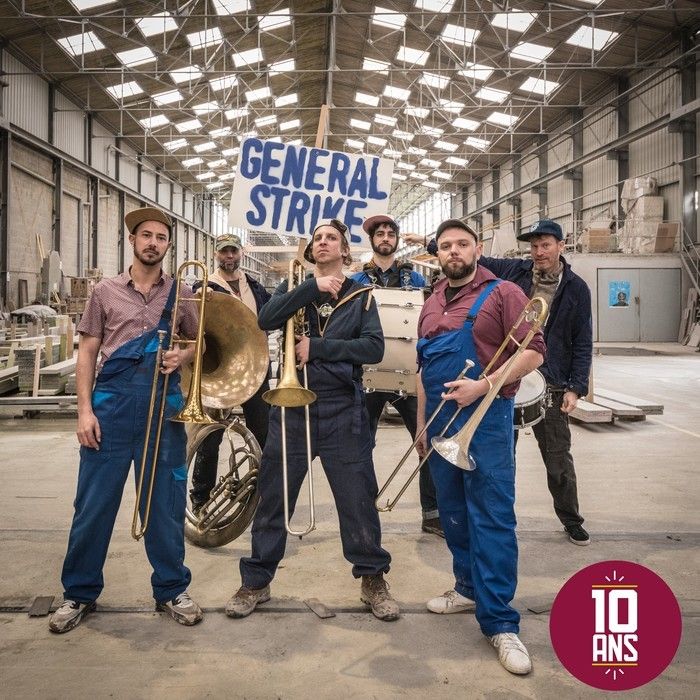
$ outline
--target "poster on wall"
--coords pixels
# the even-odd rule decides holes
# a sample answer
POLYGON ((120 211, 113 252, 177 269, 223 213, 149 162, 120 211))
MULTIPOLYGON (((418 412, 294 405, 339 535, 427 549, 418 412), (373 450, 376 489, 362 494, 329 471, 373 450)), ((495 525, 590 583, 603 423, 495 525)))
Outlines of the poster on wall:
POLYGON ((609 308, 629 308, 631 295, 631 283, 628 281, 609 281, 609 308))
POLYGON ((367 243, 363 240, 362 221, 371 216, 387 213, 394 160, 363 154, 353 154, 263 140, 249 137, 242 142, 236 175, 233 184, 228 223, 232 227, 303 237, 309 236, 319 221, 335 218, 341 220, 348 226, 351 244, 367 243))

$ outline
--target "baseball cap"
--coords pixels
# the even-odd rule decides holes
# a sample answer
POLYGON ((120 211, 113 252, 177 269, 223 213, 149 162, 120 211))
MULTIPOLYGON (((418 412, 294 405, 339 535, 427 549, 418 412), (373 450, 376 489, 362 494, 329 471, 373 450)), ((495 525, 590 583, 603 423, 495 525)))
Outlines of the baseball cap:
MULTIPOLYGON (((313 231, 310 239, 304 251, 303 257, 310 263, 315 264, 315 259, 312 253, 313 236, 318 229, 324 226, 329 226, 334 228, 339 231, 347 243, 346 233, 348 229, 346 225, 341 221, 337 219, 329 219, 331 220, 319 222, 313 231)), ((349 265, 353 261, 349 252, 345 259, 345 264, 349 265)))
POLYGON ((464 221, 457 219, 449 219, 442 222, 438 227, 435 234, 435 240, 437 241, 440 235, 449 228, 458 228, 463 230, 472 235, 478 244, 479 242, 479 237, 476 231, 464 221))
POLYGON ((215 248, 217 252, 221 250, 226 247, 232 247, 240 249, 242 247, 241 240, 239 236, 234 234, 222 234, 217 237, 216 241, 215 248))
POLYGON ((551 219, 541 219, 533 224, 528 231, 517 236, 517 240, 523 241, 527 241, 532 237, 538 235, 552 235, 559 241, 563 241, 563 234, 561 226, 551 219))
POLYGON ((398 235, 399 230, 399 226, 396 221, 387 215, 376 215, 366 219, 363 223, 362 227, 367 234, 371 235, 378 225, 384 223, 389 224, 398 235))
POLYGON ((134 210, 125 215, 125 224, 130 234, 132 234, 138 225, 146 221, 156 221, 165 224, 172 232, 172 220, 165 212, 160 209, 153 207, 143 207, 134 210))

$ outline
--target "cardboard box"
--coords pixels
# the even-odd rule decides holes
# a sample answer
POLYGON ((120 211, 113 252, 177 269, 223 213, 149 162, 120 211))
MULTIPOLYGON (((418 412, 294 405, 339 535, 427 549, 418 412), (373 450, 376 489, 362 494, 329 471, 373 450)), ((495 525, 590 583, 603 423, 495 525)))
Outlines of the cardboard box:
POLYGON ((612 235, 609 228, 589 228, 584 234, 584 239, 582 243, 583 252, 595 253, 606 252, 610 252, 612 235))

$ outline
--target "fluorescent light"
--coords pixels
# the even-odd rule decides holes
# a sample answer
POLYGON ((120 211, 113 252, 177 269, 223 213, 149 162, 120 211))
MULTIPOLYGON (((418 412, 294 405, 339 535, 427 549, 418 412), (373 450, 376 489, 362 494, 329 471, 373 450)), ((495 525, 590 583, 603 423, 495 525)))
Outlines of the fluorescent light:
POLYGON ((527 42, 520 42, 510 53, 511 58, 512 58, 532 63, 539 63, 549 56, 554 51, 553 47, 546 46, 527 42))
POLYGON ((441 163, 442 162, 431 159, 427 158, 423 158, 420 162, 421 165, 424 165, 428 167, 436 168, 440 167, 441 163))
POLYGON ((198 153, 206 152, 215 149, 217 146, 216 142, 211 141, 203 143, 194 145, 194 151, 198 153))
POLYGON ((251 131, 244 132, 236 135, 240 143, 241 142, 243 141, 247 138, 253 138, 258 136, 258 132, 254 130, 249 130, 251 131))
POLYGON ((87 31, 79 34, 57 39, 57 43, 69 54, 73 56, 77 56, 101 50, 105 48, 105 46, 94 32, 87 31))
POLYGON ((365 145, 365 143, 361 141, 355 139, 347 138, 345 141, 346 145, 351 146, 349 147, 354 148, 360 150, 364 149, 365 145))
POLYGON ((130 81, 128 82, 119 84, 105 88, 108 93, 118 100, 122 100, 143 93, 143 89, 134 81, 130 81))
POLYGON ((368 58, 364 58, 363 61, 362 70, 366 70, 379 73, 379 74, 386 75, 388 74, 388 68, 390 67, 390 63, 373 59, 368 58))
POLYGON ((262 117, 256 118, 254 121, 256 127, 262 127, 269 126, 277 122, 277 115, 269 115, 262 117))
POLYGON ((435 189, 439 189, 440 185, 437 183, 430 181, 426 181, 421 183, 421 185, 430 188, 435 189))
POLYGON ((220 44, 222 43, 223 39, 221 32, 218 27, 211 28, 185 35, 187 40, 193 49, 199 49, 220 44))
POLYGON ((212 172, 208 171, 197 175, 194 177, 199 180, 203 180, 212 178, 216 177, 216 174, 212 172))
POLYGON ((376 107, 379 103, 379 96, 372 95, 364 92, 357 91, 355 95, 355 102, 372 106, 376 107))
POLYGON ((409 99, 411 93, 410 90, 405 89, 393 86, 387 85, 384 90, 383 94, 388 97, 399 100, 405 101, 409 99))
POLYGON ((195 130, 201 128, 202 125, 199 119, 193 119, 173 124, 178 131, 178 132, 182 133, 195 130))
POLYGON ((429 51, 425 51, 405 46, 402 46, 398 49, 395 60, 410 64, 415 64, 423 66, 425 65, 429 57, 429 51))
POLYGON ((392 29, 400 29, 405 26, 407 19, 406 15, 377 6, 376 5, 374 14, 372 16, 372 23, 392 29))
POLYGON ((225 149, 221 151, 221 155, 228 158, 228 157, 232 157, 236 155, 240 152, 240 148, 239 147, 235 147, 233 148, 225 149))
POLYGON ((116 56, 121 63, 128 67, 133 67, 156 61, 156 55, 147 47, 143 46, 138 48, 116 53, 116 56))
POLYGON ((175 69, 169 73, 172 80, 177 84, 185 82, 198 80, 203 75, 201 70, 197 65, 192 65, 186 67, 175 69))
POLYGON ((236 108, 225 111, 224 114, 227 119, 230 120, 242 118, 248 116, 249 111, 247 107, 241 108, 236 108))
POLYGON ((590 50, 598 51, 603 49, 618 37, 619 33, 591 27, 592 26, 582 25, 566 41, 566 43, 574 45, 590 50))
POLYGON ((396 164, 397 167, 401 169, 410 170, 412 171, 416 169, 416 165, 414 164, 401 161, 398 161, 396 164))
POLYGON ((231 134, 231 126, 224 126, 226 127, 219 128, 209 131, 209 135, 213 138, 219 138, 227 136, 231 134))
POLYGON ((187 159, 182 161, 182 165, 187 168, 195 166, 203 163, 204 161, 203 159, 199 157, 194 157, 196 158, 187 159))
POLYGON ((409 106, 404 108, 404 113, 409 116, 413 116, 419 118, 425 118, 429 116, 430 110, 426 108, 420 107, 413 107, 409 106))
POLYGON ((392 136, 408 142, 412 141, 416 134, 396 129, 392 132, 392 136))
POLYGON ((300 119, 294 119, 284 122, 280 122, 279 127, 280 131, 285 131, 297 128, 299 128, 301 125, 300 119))
POLYGON ((515 117, 502 112, 494 111, 486 119, 487 122, 500 126, 511 127, 518 121, 518 117, 515 117))
POLYGON ((536 19, 538 15, 520 11, 510 11, 512 12, 498 13, 492 18, 491 23, 493 26, 505 29, 509 31, 514 31, 522 33, 526 31, 536 19))
POLYGON ((219 180, 222 181, 227 181, 234 178, 236 174, 235 172, 231 172, 219 175, 219 180))
POLYGON ((183 95, 177 90, 171 90, 165 92, 154 94, 152 98, 156 104, 161 105, 165 105, 174 103, 179 101, 183 99, 183 95))
POLYGON ((298 93, 289 93, 291 94, 279 97, 274 100, 274 107, 280 107, 287 106, 298 102, 298 93))
POLYGON ((289 72, 295 70, 295 59, 288 59, 280 61, 274 63, 269 66, 269 75, 272 77, 280 74, 283 72, 289 72))
POLYGON ((385 148, 382 152, 383 155, 394 158, 400 158, 403 154, 402 152, 392 148, 385 148))
POLYGON ((435 137, 440 136, 444 133, 444 129, 437 127, 430 126, 426 125, 422 125, 420 128, 420 133, 435 137))
POLYGON ((203 115, 212 113, 220 110, 220 105, 216 102, 206 102, 193 106, 192 108, 196 115, 203 115))
POLYGON ((169 12, 165 11, 153 15, 148 17, 144 17, 136 20, 136 24, 141 33, 146 37, 162 34, 178 29, 178 26, 169 12))
POLYGON ((465 78, 484 82, 489 78, 493 72, 492 68, 486 65, 471 62, 467 62, 465 69, 458 72, 465 78))
POLYGON ((448 85, 450 81, 449 77, 432 73, 424 72, 419 80, 420 84, 421 83, 440 90, 445 89, 448 85))
POLYGON ((264 87, 258 89, 246 92, 245 95, 248 102, 252 102, 266 99, 272 96, 271 89, 268 87, 264 87))
POLYGON ((464 143, 468 146, 476 148, 480 150, 486 150, 490 144, 490 140, 483 139, 471 136, 466 139, 464 143))
POLYGON ((285 27, 291 25, 290 11, 288 7, 283 9, 273 11, 266 15, 262 16, 258 16, 258 26, 260 31, 269 31, 285 27))
POLYGON ((409 177, 416 179, 423 180, 428 180, 429 175, 419 172, 411 172, 410 174, 409 172, 409 177))
POLYGON ((415 0, 414 4, 417 9, 437 13, 449 13, 454 5, 454 0, 415 0))
POLYGON ((452 179, 452 176, 450 174, 442 172, 438 170, 436 170, 431 173, 431 176, 436 178, 448 180, 452 179))
POLYGON ((140 124, 145 128, 143 129, 151 130, 165 125, 171 122, 170 121, 169 118, 163 114, 159 114, 148 118, 139 119, 140 124))
POLYGON ((459 146, 453 143, 440 140, 437 140, 434 145, 435 147, 445 151, 454 152, 459 146))
POLYGON ((369 131, 371 127, 370 122, 365 121, 352 118, 350 120, 350 125, 355 128, 369 131))
POLYGON ((209 190, 214 190, 219 189, 225 186, 226 185, 222 182, 213 182, 206 185, 206 189, 209 190))
POLYGON ((367 142, 373 145, 380 146, 384 147, 387 143, 387 140, 388 139, 371 135, 367 137, 367 142))
POLYGON ((232 53, 231 57, 234 61, 234 65, 238 68, 245 66, 252 66, 262 62, 264 60, 262 52, 259 48, 256 48, 238 53, 232 53))
POLYGON ((237 77, 233 74, 229 74, 209 81, 210 86, 213 91, 219 91, 233 87, 237 85, 238 81, 237 77))
POLYGON ((422 156, 426 155, 427 151, 426 149, 414 146, 409 146, 407 150, 408 152, 409 153, 415 155, 422 156))
POLYGON ((450 156, 446 158, 445 162, 451 164, 463 167, 467 165, 469 161, 466 159, 455 156, 450 156))
POLYGON ((220 16, 224 16, 247 11, 251 9, 251 3, 247 0, 212 0, 216 11, 220 16))
POLYGON ((210 168, 217 168, 226 166, 228 163, 226 159, 222 158, 223 159, 219 159, 212 161, 208 162, 207 165, 210 168))
POLYGON ((456 44, 462 46, 471 46, 480 34, 479 30, 474 29, 457 25, 447 24, 439 36, 444 42, 456 44))
POLYGON ((523 83, 518 89, 524 91, 538 94, 546 96, 555 90, 560 86, 560 83, 554 81, 550 81, 529 77, 523 83))
POLYGON ((396 118, 388 116, 381 114, 375 114, 374 121, 379 124, 387 126, 395 126, 397 122, 396 118))
POLYGON ((166 142, 162 145, 169 151, 174 151, 184 147, 188 145, 188 141, 182 137, 178 139, 166 142))
POLYGON ((442 110, 455 114, 459 114, 465 106, 465 104, 457 101, 446 100, 444 99, 440 99, 439 103, 442 110))
POLYGON ((452 125, 456 128, 470 131, 474 131, 480 124, 480 122, 472 119, 457 117, 452 121, 452 125))
POLYGON ((501 103, 505 101, 510 94, 506 91, 484 86, 474 94, 475 96, 480 99, 491 102, 501 103))

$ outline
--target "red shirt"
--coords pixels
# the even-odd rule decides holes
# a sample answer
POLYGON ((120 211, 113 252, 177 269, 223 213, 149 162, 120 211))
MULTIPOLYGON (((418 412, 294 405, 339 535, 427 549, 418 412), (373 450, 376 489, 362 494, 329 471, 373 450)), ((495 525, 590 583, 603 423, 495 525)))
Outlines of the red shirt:
MULTIPOLYGON (((473 337, 479 362, 484 369, 514 324, 528 300, 520 288, 512 282, 501 281, 484 302, 473 325, 473 337)), ((490 271, 478 265, 474 279, 462 287, 448 303, 444 294, 449 282, 445 277, 435 285, 432 295, 425 301, 418 323, 419 338, 430 338, 462 327, 472 306, 488 282, 497 278, 490 271)), ((546 349, 541 329, 533 337, 528 347, 538 352, 544 357, 546 349)), ((511 341, 499 360, 490 372, 501 366, 517 349, 517 345, 511 341)), ((513 397, 517 391, 519 381, 504 385, 500 393, 505 397, 513 397)), ((513 335, 520 342, 529 331, 529 323, 523 322, 513 335)))

